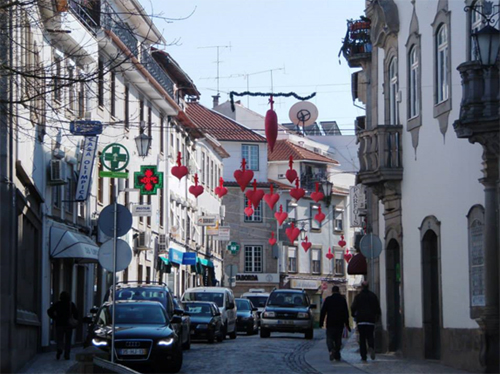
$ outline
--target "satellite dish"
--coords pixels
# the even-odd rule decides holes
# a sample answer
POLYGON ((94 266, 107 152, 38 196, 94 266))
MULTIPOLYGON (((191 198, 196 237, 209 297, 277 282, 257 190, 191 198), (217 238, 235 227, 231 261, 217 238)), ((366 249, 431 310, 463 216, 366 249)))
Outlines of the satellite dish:
POLYGON ((313 124, 317 120, 318 116, 318 110, 316 106, 312 103, 307 101, 301 101, 291 106, 289 113, 289 117, 292 122, 296 125, 301 126, 307 126, 313 124))

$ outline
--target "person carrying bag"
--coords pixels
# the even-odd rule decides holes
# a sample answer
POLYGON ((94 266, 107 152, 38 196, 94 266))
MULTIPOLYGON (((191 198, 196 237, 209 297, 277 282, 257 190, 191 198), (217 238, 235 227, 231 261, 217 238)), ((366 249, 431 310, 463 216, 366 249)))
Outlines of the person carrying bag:
POLYGON ((54 320, 55 324, 57 349, 56 359, 59 360, 64 350, 64 358, 68 360, 70 359, 71 343, 73 330, 78 326, 78 312, 75 304, 71 301, 69 293, 63 290, 60 295, 59 300, 53 304, 47 311, 50 318, 54 320))

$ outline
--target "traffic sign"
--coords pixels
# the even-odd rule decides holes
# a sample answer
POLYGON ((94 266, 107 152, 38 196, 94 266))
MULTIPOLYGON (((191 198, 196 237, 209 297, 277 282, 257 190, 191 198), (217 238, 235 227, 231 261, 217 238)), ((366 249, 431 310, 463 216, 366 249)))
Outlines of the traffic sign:
POLYGON ((374 259, 379 257, 382 251, 382 242, 378 236, 370 233, 370 234, 365 235, 361 238, 360 243, 360 250, 363 255, 368 259, 374 259))
MULTIPOLYGON (((121 239, 117 239, 116 248, 116 272, 121 271, 127 268, 131 262, 132 258, 132 251, 128 243, 121 239)), ((113 239, 112 239, 102 244, 99 250, 99 262, 102 267, 109 271, 113 272, 113 264, 114 260, 113 253, 113 239)))
POLYGON ((225 267, 226 274, 228 274, 230 278, 235 277, 238 272, 238 266, 234 264, 230 264, 225 267))
POLYGON ((101 162, 104 167, 109 170, 114 171, 120 171, 126 168, 129 162, 129 153, 127 149, 122 145, 118 143, 113 143, 105 147, 101 155, 101 162))
POLYGON ((232 242, 227 245, 227 249, 234 255, 236 255, 238 252, 240 248, 240 246, 239 244, 235 242, 232 242))
MULTIPOLYGON (((114 235, 114 204, 105 207, 101 212, 99 216, 98 222, 98 226, 103 233, 108 236, 113 237, 114 235)), ((116 204, 117 208, 117 224, 116 235, 117 237, 125 235, 130 229, 132 225, 132 215, 128 209, 124 206, 120 204, 116 204)))

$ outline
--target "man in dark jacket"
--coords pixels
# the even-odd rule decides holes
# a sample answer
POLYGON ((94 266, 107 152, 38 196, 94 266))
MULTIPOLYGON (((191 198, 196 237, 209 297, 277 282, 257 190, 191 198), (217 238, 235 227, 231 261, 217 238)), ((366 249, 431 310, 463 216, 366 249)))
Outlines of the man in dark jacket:
POLYGON ((53 304, 51 306, 47 311, 49 317, 53 319, 55 323, 57 350, 56 359, 59 360, 64 348, 64 358, 69 361, 70 358, 71 342, 73 326, 71 326, 69 321, 71 316, 72 317, 77 320, 78 318, 78 312, 75 304, 71 301, 69 292, 63 291, 60 295, 59 300, 53 304))
POLYGON ((335 360, 340 361, 341 357, 340 353, 342 337, 344 326, 346 326, 350 332, 349 319, 349 313, 347 303, 344 297, 340 294, 338 286, 333 286, 332 291, 332 295, 326 298, 321 309, 320 320, 320 326, 323 328, 325 316, 327 316, 326 331, 326 341, 330 356, 331 362, 335 357, 335 360))
POLYGON ((376 295, 368 289, 368 282, 364 281, 362 284, 362 291, 355 297, 351 306, 351 312, 356 321, 358 329, 359 335, 360 354, 363 361, 367 361, 367 351, 366 342, 368 345, 371 359, 375 360, 374 337, 374 330, 375 324, 380 316, 381 312, 379 301, 376 295))

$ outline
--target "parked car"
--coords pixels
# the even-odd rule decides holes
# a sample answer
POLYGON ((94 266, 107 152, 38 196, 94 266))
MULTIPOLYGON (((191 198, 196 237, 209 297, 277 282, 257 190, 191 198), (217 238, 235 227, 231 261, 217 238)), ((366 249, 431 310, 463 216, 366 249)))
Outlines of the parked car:
POLYGON ((229 335, 230 339, 235 339, 237 331, 236 326, 237 310, 233 294, 230 289, 222 287, 199 287, 195 288, 190 288, 185 291, 182 297, 182 302, 197 301, 214 301, 220 310, 222 317, 224 336, 229 335))
POLYGON ((191 341, 191 337, 190 333, 191 327, 191 319, 189 313, 185 309, 182 303, 175 297, 173 298, 174 306, 175 310, 181 310, 182 312, 181 317, 182 321, 180 330, 179 335, 181 339, 183 349, 188 350, 190 349, 191 341))
POLYGON ((259 324, 259 318, 257 314, 257 308, 253 306, 250 300, 241 298, 236 298, 235 300, 237 308, 237 331, 245 332, 249 335, 253 334, 258 332, 259 324))
POLYGON ((270 293, 265 291, 264 289, 250 289, 249 292, 243 293, 240 298, 245 298, 250 300, 254 306, 258 308, 259 323, 260 325, 260 319, 261 315, 264 310, 267 301, 269 297, 270 293))
MULTIPOLYGON (((171 322, 181 323, 181 316, 175 315, 169 319, 164 308, 160 302, 152 301, 116 300, 115 305, 115 362, 139 370, 149 367, 158 372, 165 372, 178 373, 182 367, 183 355, 180 339, 171 326, 171 322)), ((113 303, 106 301, 97 313, 93 322, 92 337, 92 345, 111 354, 113 303)))
POLYGON ((222 319, 220 310, 214 302, 185 302, 184 304, 186 309, 189 313, 191 318, 191 335, 193 339, 205 339, 210 343, 214 343, 215 339, 219 342, 223 341, 224 336, 222 319))
POLYGON ((260 334, 262 338, 270 337, 270 333, 274 331, 281 332, 304 333, 306 339, 313 339, 313 316, 312 309, 316 308, 316 304, 311 304, 308 295, 302 290, 290 290, 279 289, 272 291, 267 302, 261 319, 260 334))

